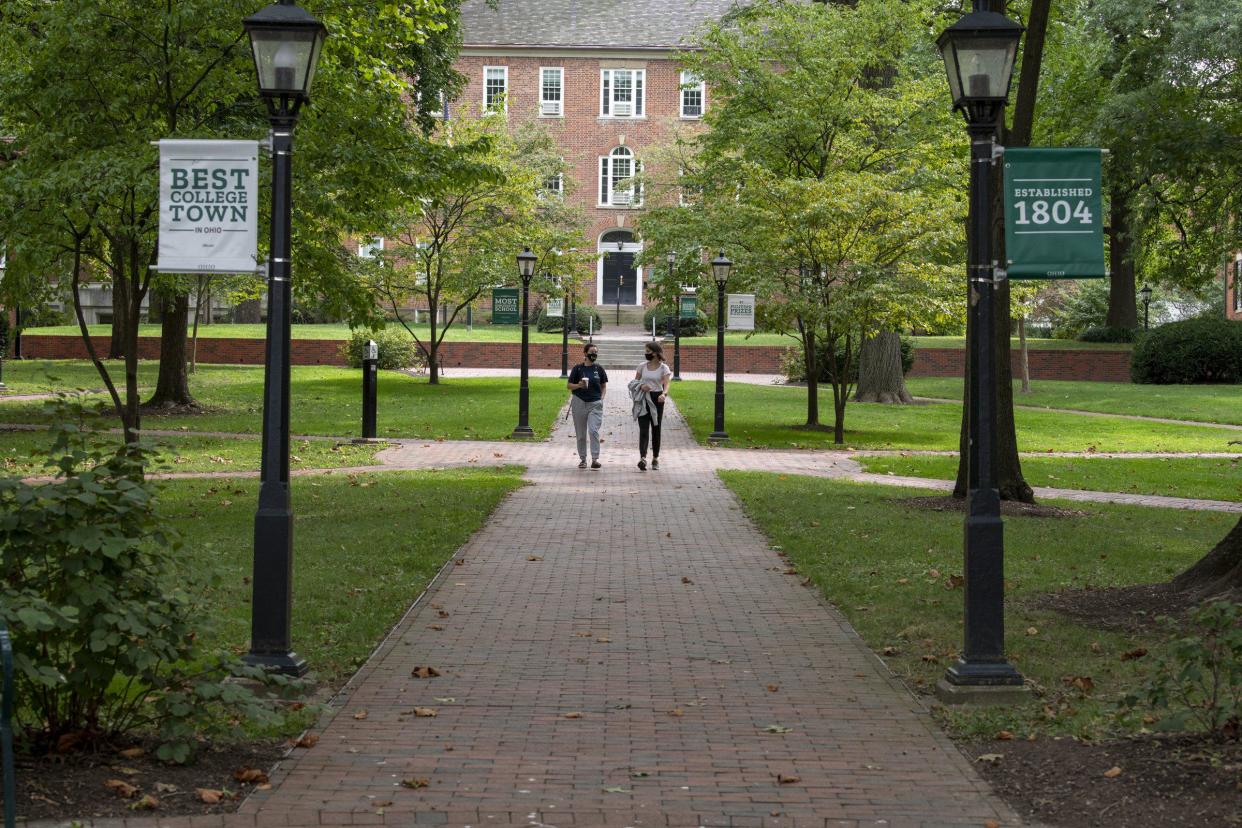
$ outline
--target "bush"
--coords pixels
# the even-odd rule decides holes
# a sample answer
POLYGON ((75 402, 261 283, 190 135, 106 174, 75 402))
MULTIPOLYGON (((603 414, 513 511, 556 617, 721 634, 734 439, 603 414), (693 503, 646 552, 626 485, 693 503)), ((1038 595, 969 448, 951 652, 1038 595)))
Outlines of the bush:
POLYGON ((376 330, 356 329, 352 331, 350 338, 340 349, 350 368, 361 368, 364 349, 368 340, 374 340, 378 347, 378 368, 386 370, 400 370, 425 364, 425 357, 407 331, 398 326, 376 330))
MULTIPOLYGON (((575 312, 571 319, 572 324, 576 318, 577 333, 586 335, 591 328, 590 319, 594 319, 593 331, 599 333, 603 327, 601 315, 592 306, 579 304, 575 306, 575 312)), ((563 328, 563 322, 562 317, 547 317, 546 306, 540 309, 536 321, 537 330, 544 332, 560 332, 563 328)), ((571 332, 575 329, 571 326, 571 332)))
POLYGON ((1144 707, 1164 714, 1156 726, 1165 730, 1185 730, 1192 725, 1207 733, 1232 733, 1236 739, 1242 710, 1242 604, 1226 601, 1204 603, 1190 614, 1188 634, 1172 638, 1166 656, 1157 661, 1150 678, 1141 690, 1124 698, 1121 705, 1128 708, 1144 707))
POLYGON ((1131 366, 1132 380, 1136 383, 1160 384, 1225 383, 1242 383, 1242 322, 1215 318, 1200 318, 1166 324, 1151 330, 1141 337, 1134 350, 1131 366))
POLYGON ((1135 342, 1140 332, 1134 328, 1110 326, 1092 326, 1079 333, 1077 337, 1078 341, 1097 343, 1131 343, 1135 342))
MULTIPOLYGON (((673 336, 676 321, 673 314, 668 308, 659 306, 651 306, 644 313, 643 326, 645 331, 651 331, 652 319, 658 316, 657 326, 657 333, 673 336)), ((680 324, 680 337, 694 337, 703 336, 707 331, 707 321, 700 311, 693 319, 681 319, 680 324)))
POLYGON ((186 762, 201 733, 220 732, 231 719, 271 720, 275 714, 244 685, 225 681, 236 674, 263 680, 262 672, 224 656, 198 653, 201 619, 189 596, 192 587, 179 553, 180 541, 158 514, 143 471, 152 452, 143 447, 108 445, 76 426, 86 419, 83 408, 60 399, 53 402, 52 448, 46 454, 50 482, 28 483, 16 478, 0 478, 0 611, 13 633, 19 726, 34 749, 62 751, 138 731, 159 739, 158 757, 167 761, 186 762))
MULTIPOLYGON (((788 382, 806 382, 806 370, 801 347, 789 348, 781 357, 782 371, 788 382)), ((908 374, 914 364, 914 344, 912 338, 900 337, 901 360, 903 375, 908 374)), ((826 343, 820 342, 817 345, 817 361, 819 368, 819 382, 824 383, 832 382, 828 369, 828 349, 826 343)), ((852 358, 852 364, 848 382, 856 382, 858 377, 858 355, 856 351, 852 358)), ((844 342, 838 342, 837 351, 838 363, 845 359, 844 342)))

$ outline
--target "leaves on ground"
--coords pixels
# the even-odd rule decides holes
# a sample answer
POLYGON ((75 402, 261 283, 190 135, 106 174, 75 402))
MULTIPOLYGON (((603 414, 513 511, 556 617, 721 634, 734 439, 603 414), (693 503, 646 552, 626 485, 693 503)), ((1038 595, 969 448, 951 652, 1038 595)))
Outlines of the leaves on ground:
POLYGON ((584 714, 581 712, 575 711, 563 714, 563 718, 570 719, 580 719, 584 717, 584 714))
POLYGON ((196 788, 195 793, 203 804, 213 805, 218 804, 226 797, 225 792, 221 790, 200 788, 196 788))
POLYGON ((104 782, 104 786, 115 793, 118 797, 125 798, 133 798, 140 792, 137 787, 119 779, 109 779, 104 782))
POLYGON ((792 728, 776 724, 769 724, 765 729, 766 732, 776 734, 786 734, 792 732, 792 728))
POLYGON ((414 714, 416 717, 427 718, 437 717, 437 712, 434 708, 422 707, 414 707, 414 714))
POLYGON ((429 786, 429 779, 425 778, 410 778, 401 780, 401 785, 407 788, 414 789, 420 789, 429 786))
POLYGON ((606 793, 631 793, 632 791, 623 787, 616 786, 614 787, 606 787, 601 790, 606 793))
POLYGON ((261 770, 249 767, 243 767, 234 771, 233 776, 234 780, 240 783, 247 784, 266 784, 269 780, 267 774, 261 770))
POLYGON ((778 784, 783 785, 794 784, 800 782, 801 780, 800 776, 789 774, 784 774, 778 773, 777 778, 778 784))
POLYGON ((436 668, 429 666, 416 666, 411 673, 411 677, 422 679, 437 677, 443 675, 436 668))
POLYGON ((1108 770, 1104 772, 1103 776, 1106 778, 1116 778, 1122 774, 1122 769, 1118 766, 1113 766, 1108 770))
POLYGON ((364 720, 368 718, 368 711, 364 709, 358 711, 353 714, 353 718, 356 720, 364 720))
POLYGON ((294 744, 295 747, 303 748, 307 749, 312 748, 316 745, 319 739, 319 735, 308 732, 298 739, 294 744))

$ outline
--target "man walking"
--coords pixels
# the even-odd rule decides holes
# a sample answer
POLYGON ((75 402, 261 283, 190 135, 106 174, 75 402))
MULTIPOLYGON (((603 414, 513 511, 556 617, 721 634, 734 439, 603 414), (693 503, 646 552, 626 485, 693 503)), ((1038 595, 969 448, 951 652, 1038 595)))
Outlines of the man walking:
POLYGON ((599 461, 600 445, 599 433, 602 426, 604 400, 608 379, 607 374, 603 367, 596 364, 598 357, 598 350, 594 344, 587 344, 584 348, 585 361, 573 367, 570 372, 567 386, 572 392, 570 409, 573 416, 580 470, 587 468, 587 441, 589 433, 592 470, 602 466, 599 461))

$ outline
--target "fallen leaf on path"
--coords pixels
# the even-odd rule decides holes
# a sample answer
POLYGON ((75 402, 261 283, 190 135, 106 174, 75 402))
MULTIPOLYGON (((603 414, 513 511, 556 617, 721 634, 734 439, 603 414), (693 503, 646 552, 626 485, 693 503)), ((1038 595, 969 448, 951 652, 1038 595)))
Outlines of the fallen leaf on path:
POLYGON ((621 787, 606 787, 601 790, 606 793, 630 793, 632 790, 621 787))
POLYGON ((434 708, 420 707, 414 707, 414 714, 416 717, 429 718, 436 717, 437 712, 434 708))
POLYGON ((450 612, 443 610, 439 610, 437 613, 438 617, 442 619, 446 619, 450 617, 450 612))
POLYGON ((312 748, 316 745, 319 739, 319 735, 312 733, 306 733, 294 743, 294 746, 307 749, 312 748))
POLYGON ((429 779, 425 778, 410 778, 401 780, 401 785, 407 788, 414 789, 419 789, 429 786, 429 779))
POLYGON ((269 782, 267 774, 260 770, 245 766, 234 771, 233 776, 234 780, 240 783, 247 784, 263 784, 269 782))
POLYGON ((588 638, 593 636, 593 633, 589 631, 579 631, 574 634, 578 637, 583 637, 588 638))
POLYGON ((775 693, 779 690, 779 685, 775 684, 768 684, 766 687, 767 691, 775 693))
POLYGON ((109 779, 104 782, 104 786, 115 793, 118 796, 122 798, 131 798, 137 795, 139 791, 138 788, 120 779, 109 779))
POLYGON ((795 775, 779 774, 778 772, 777 777, 778 784, 784 785, 797 783, 801 781, 800 776, 795 775))
POLYGON ((979 756, 976 761, 985 762, 998 762, 1003 758, 1003 754, 993 753, 987 753, 979 756))
POLYGON ((446 629, 444 625, 438 624, 431 624, 428 628, 434 631, 443 631, 446 629))
POLYGON ((685 714, 682 708, 678 707, 667 711, 668 715, 671 717, 681 717, 685 714))
POLYGON ((792 732, 792 728, 783 726, 778 724, 770 724, 765 729, 766 732, 776 734, 784 734, 792 732))
POLYGON ((584 717, 584 713, 575 711, 576 712, 568 712, 563 714, 563 718, 570 719, 580 719, 584 717))
POLYGON ((611 643, 611 639, 607 637, 597 637, 596 640, 597 643, 611 643))
POLYGON ((984 822, 984 828, 1001 828, 1001 824, 996 820, 992 819, 989 819, 984 822))
POLYGON ((526 559, 527 561, 534 562, 542 561, 544 557, 537 555, 528 555, 526 559))
POLYGON ((436 697, 435 701, 448 704, 455 703, 456 699, 453 697, 436 697))
POLYGON ((202 803, 212 805, 217 804, 223 799, 224 795, 223 791, 211 789, 196 788, 195 792, 199 799, 202 803))
POLYGON ((369 716, 368 711, 364 709, 365 710, 360 710, 353 714, 353 718, 356 720, 364 720, 369 716))
POLYGON ((428 666, 418 666, 411 671, 411 676, 415 678, 423 679, 442 676, 441 674, 436 668, 428 666))
POLYGON ((692 584, 694 583, 688 576, 684 576, 680 579, 682 584, 692 584))

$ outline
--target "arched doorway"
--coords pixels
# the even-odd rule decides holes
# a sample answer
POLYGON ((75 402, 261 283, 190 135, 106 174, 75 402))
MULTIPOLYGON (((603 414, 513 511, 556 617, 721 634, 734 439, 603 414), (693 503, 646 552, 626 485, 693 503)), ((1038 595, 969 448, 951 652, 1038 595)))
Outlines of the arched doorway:
POLYGON ((640 305, 642 301, 642 283, 641 272, 634 266, 634 259, 642 248, 642 243, 636 240, 632 231, 625 229, 613 229, 601 234, 597 247, 600 257, 597 273, 597 295, 599 303, 605 305, 640 305))

